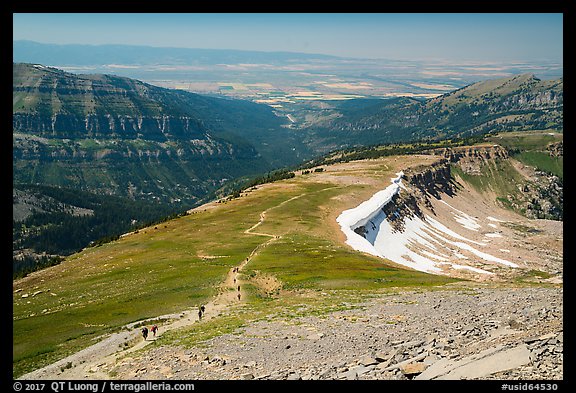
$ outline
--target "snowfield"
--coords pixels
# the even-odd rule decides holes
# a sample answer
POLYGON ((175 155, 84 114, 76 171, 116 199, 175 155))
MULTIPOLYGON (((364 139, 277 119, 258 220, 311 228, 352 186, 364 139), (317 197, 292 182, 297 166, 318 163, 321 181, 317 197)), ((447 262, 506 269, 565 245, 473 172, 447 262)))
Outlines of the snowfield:
MULTIPOLYGON (((382 208, 391 201, 394 195, 401 192, 403 172, 398 172, 386 189, 378 192, 355 208, 343 211, 336 220, 347 238, 346 243, 356 250, 387 259, 401 265, 420 271, 436 274, 449 274, 450 269, 464 269, 474 273, 493 275, 490 271, 473 266, 457 263, 463 260, 471 261, 472 257, 476 263, 489 266, 495 263, 515 268, 516 264, 477 249, 477 245, 484 248, 488 243, 471 240, 450 229, 445 225, 429 215, 425 215, 424 220, 415 215, 405 218, 403 231, 395 231, 391 225, 382 208), (365 237, 353 231, 361 226, 365 227, 365 237)), ((444 201, 440 201, 452 209, 452 218, 467 230, 478 232, 482 227, 478 219, 454 208, 444 201)), ((486 217, 493 222, 504 222, 492 217, 486 217)), ((489 233, 484 236, 497 237, 498 233, 489 233)), ((491 224, 492 231, 496 224, 491 224)))

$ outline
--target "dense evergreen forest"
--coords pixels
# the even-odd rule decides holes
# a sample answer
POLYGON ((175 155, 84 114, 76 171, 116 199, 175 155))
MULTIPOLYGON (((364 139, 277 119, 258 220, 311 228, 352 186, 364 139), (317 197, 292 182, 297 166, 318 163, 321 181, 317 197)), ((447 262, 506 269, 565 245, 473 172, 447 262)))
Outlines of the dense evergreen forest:
POLYGON ((13 220, 13 277, 20 277, 30 272, 59 262, 62 256, 69 255, 88 246, 95 246, 116 239, 123 233, 153 224, 179 215, 185 209, 181 206, 139 201, 113 196, 104 196, 70 189, 41 185, 14 185, 19 194, 13 195, 13 204, 17 205, 33 199, 34 203, 26 206, 31 212, 22 220, 13 220), (34 253, 24 252, 32 249, 34 253))
POLYGON ((298 167, 297 169, 304 170, 310 169, 322 165, 329 165, 341 162, 347 162, 368 159, 374 159, 382 157, 395 155, 418 154, 434 148, 450 147, 468 145, 479 143, 486 141, 488 137, 492 136, 491 132, 486 134, 447 139, 437 139, 426 141, 410 143, 399 143, 381 144, 363 147, 355 147, 343 150, 334 151, 312 160, 298 167))

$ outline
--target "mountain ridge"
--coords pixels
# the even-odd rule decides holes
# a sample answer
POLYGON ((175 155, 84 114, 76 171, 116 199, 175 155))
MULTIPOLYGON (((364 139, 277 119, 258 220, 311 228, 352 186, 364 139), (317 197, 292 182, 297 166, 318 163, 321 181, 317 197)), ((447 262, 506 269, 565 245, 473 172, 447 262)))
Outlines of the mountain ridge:
MULTIPOLYGON (((98 358, 92 363, 66 359, 67 355, 94 344, 94 339, 114 328, 127 337, 105 348, 125 354, 148 343, 139 338, 138 326, 158 323, 163 334, 173 322, 181 328, 158 338, 150 348, 171 351, 176 345, 197 349, 211 338, 233 337, 236 348, 243 331, 273 320, 291 326, 312 311, 317 321, 318 316, 346 310, 347 323, 356 324, 359 311, 354 304, 360 298, 378 296, 393 298, 408 287, 423 293, 431 286, 454 293, 453 278, 402 269, 388 260, 356 252, 345 245, 335 219, 341 212, 357 205, 390 183, 390 177, 401 169, 418 168, 426 170, 416 182, 434 207, 434 217, 449 228, 443 230, 444 236, 430 235, 447 243, 447 248, 433 252, 436 256, 465 264, 477 263, 487 256, 479 250, 521 263, 522 267, 514 268, 485 261, 483 266, 496 274, 501 285, 470 282, 460 283, 467 299, 477 299, 477 288, 489 289, 513 286, 532 287, 538 283, 561 291, 562 267, 562 224, 529 220, 495 205, 487 193, 480 200, 465 179, 459 179, 452 198, 440 185, 448 180, 446 170, 435 170, 430 166, 444 159, 437 156, 420 154, 395 156, 326 166, 323 171, 297 174, 294 178, 260 186, 229 202, 204 205, 175 220, 131 233, 101 247, 85 250, 68 258, 60 265, 34 274, 14 283, 15 369, 19 376, 52 363, 51 378, 117 377, 116 370, 128 364, 115 358, 98 358), (53 326, 53 334, 38 338, 38 332, 29 330, 31 324, 53 326), (207 310, 209 317, 201 321, 195 318, 199 304, 215 305, 207 310), (271 279, 281 284, 279 289, 267 292, 264 284, 271 279), (449 229, 466 238, 457 243, 448 240, 449 229), (218 303, 223 297, 241 292, 241 296, 226 303, 218 303), (472 222, 482 227, 476 232, 463 226, 472 222), (460 242, 472 243, 472 249, 460 242)), ((263 344, 241 347, 242 354, 226 360, 225 368, 197 361, 205 375, 216 376, 222 370, 237 379, 245 370, 242 365, 252 359, 263 344)), ((394 308, 388 311, 400 319, 373 320, 371 325, 379 331, 392 322, 404 326, 404 317, 394 308)), ((318 350, 306 335, 281 342, 310 348, 318 357, 318 350)), ((156 367, 143 368, 138 364, 138 378, 157 376, 156 367)), ((431 254, 431 250, 423 245, 405 243, 410 247, 431 254)), ((394 350, 387 340, 372 349, 394 350)), ((420 340, 418 334, 401 335, 404 341, 420 340)), ((443 306, 453 310, 452 301, 443 295, 443 306)), ((191 371, 193 365, 179 363, 181 372, 191 371)), ((291 349, 285 344, 274 349, 279 354, 291 349)), ((261 332, 255 336, 267 341, 270 333, 261 332)), ((432 303, 424 308, 437 315, 432 303)), ((211 360, 224 352, 209 352, 211 360)), ((330 366, 337 368, 337 360, 330 360, 330 366)), ((517 336, 507 335, 511 345, 517 336)), ((403 206, 392 206, 392 214, 403 206)), ((490 326, 485 337, 493 337, 490 326)), ((403 355, 396 362, 411 358, 403 355)), ((321 329, 326 336, 333 331, 321 329)), ((527 335, 540 330, 531 328, 527 335)), ((295 361, 285 357, 287 364, 295 361)), ((458 328, 458 338, 464 337, 458 328)))
MULTIPOLYGON (((202 96, 193 93, 164 89, 127 78, 107 75, 76 75, 44 66, 14 63, 13 117, 14 151, 17 167, 29 159, 45 159, 54 163, 54 159, 94 159, 101 163, 102 159, 143 157, 154 158, 157 163, 176 164, 188 173, 186 177, 174 180, 174 184, 186 181, 190 187, 197 188, 196 197, 201 197, 223 179, 259 173, 290 163, 298 162, 299 145, 281 126, 285 121, 274 114, 270 107, 248 102, 202 96), (270 139, 283 138, 287 144, 273 149, 269 146, 270 139), (189 181, 200 180, 200 187, 189 181), (246 161, 241 165, 235 164, 237 160, 246 161)), ((16 181, 26 183, 31 182, 33 178, 18 167, 16 181)))
POLYGON ((205 64, 217 64, 225 62, 246 62, 271 61, 271 56, 276 56, 276 63, 282 63, 287 60, 304 59, 330 60, 336 58, 344 58, 338 56, 297 52, 273 51, 274 52, 263 51, 170 47, 159 47, 139 45, 102 44, 98 45, 76 44, 49 44, 26 40, 14 40, 13 45, 14 59, 18 61, 33 62, 56 65, 64 63, 78 65, 111 64, 124 64, 128 65, 139 64, 183 64, 187 65, 200 63, 205 64))
POLYGON ((309 125, 313 135, 310 139, 317 147, 321 143, 334 149, 350 146, 366 145, 386 142, 390 143, 420 140, 433 140, 463 137, 491 132, 543 129, 563 130, 563 78, 555 80, 540 80, 532 74, 521 74, 515 76, 474 83, 470 85, 425 101, 402 98, 381 101, 373 100, 368 108, 356 104, 352 101, 336 105, 330 110, 335 114, 326 121, 327 116, 316 123, 309 125))

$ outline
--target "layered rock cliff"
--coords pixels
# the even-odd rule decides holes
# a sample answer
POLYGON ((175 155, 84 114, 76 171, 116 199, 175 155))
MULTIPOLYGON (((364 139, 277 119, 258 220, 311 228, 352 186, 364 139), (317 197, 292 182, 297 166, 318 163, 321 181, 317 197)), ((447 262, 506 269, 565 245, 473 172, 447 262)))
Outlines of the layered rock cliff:
POLYGON ((421 166, 404 170, 404 177, 408 183, 415 187, 422 192, 429 194, 438 198, 440 193, 445 193, 449 194, 453 192, 453 184, 451 180, 451 172, 449 162, 447 159, 441 159, 428 166, 421 166))
POLYGON ((509 157, 507 150, 499 145, 482 145, 478 146, 470 146, 446 148, 431 151, 434 154, 440 155, 451 163, 456 164, 461 168, 463 172, 472 175, 479 175, 483 172, 481 166, 491 160, 506 159, 509 157))
POLYGON ((229 179, 264 172, 272 169, 280 162, 294 163, 298 156, 289 137, 283 138, 286 143, 277 148, 268 143, 270 139, 283 136, 282 122, 269 107, 252 103, 212 98, 182 91, 164 89, 135 80, 111 75, 86 75, 72 74, 54 68, 29 64, 13 64, 13 175, 15 183, 30 183, 55 185, 102 193, 168 202, 178 201, 193 204, 229 179))
POLYGON ((58 113, 48 116, 35 113, 14 113, 13 118, 13 128, 14 132, 31 133, 39 136, 69 138, 79 137, 88 138, 120 138, 129 139, 144 138, 148 140, 165 141, 175 138, 205 138, 207 130, 200 120, 184 116, 150 116, 140 115, 134 116, 110 113, 102 114, 87 114, 83 116, 66 113, 58 113))

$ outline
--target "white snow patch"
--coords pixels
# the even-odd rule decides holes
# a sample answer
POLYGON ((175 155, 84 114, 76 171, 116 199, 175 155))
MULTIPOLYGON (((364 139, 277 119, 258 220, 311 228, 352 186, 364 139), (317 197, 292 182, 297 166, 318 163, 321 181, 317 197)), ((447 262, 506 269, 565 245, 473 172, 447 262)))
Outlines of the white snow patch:
POLYGON ((469 216, 461 216, 455 215, 455 220, 459 223, 465 228, 470 230, 477 231, 481 226, 477 223, 475 219, 469 216))
POLYGON ((471 252, 483 259, 487 261, 494 262, 506 265, 514 268, 518 267, 518 265, 514 263, 505 260, 477 250, 470 246, 466 244, 462 243, 460 243, 461 248, 466 249, 471 252))
POLYGON ((496 238, 500 238, 503 236, 499 233, 487 233, 483 236, 489 237, 496 238))
MULTIPOLYGON (((368 253, 420 271, 439 274, 445 273, 439 266, 448 264, 456 269, 465 269, 484 274, 494 274, 484 270, 468 266, 456 264, 449 261, 450 257, 438 250, 445 249, 448 254, 452 253, 458 258, 469 259, 460 253, 452 250, 448 245, 455 246, 462 250, 466 250, 485 260, 498 263, 517 268, 516 264, 477 250, 466 243, 448 240, 442 234, 447 235, 453 238, 485 247, 487 244, 468 239, 451 230, 441 223, 430 216, 426 216, 426 222, 416 216, 405 218, 403 231, 394 231, 382 208, 402 189, 406 188, 400 183, 404 172, 398 172, 396 177, 391 179, 393 183, 385 189, 376 193, 372 197, 355 208, 343 211, 337 219, 340 226, 347 238, 346 243, 356 250, 368 253), (420 250, 419 254, 408 247, 419 244, 433 251, 420 250), (360 227, 365 227, 364 237, 353 231, 360 227)), ((460 217, 466 220, 471 224, 477 222, 473 217, 454 209, 461 213, 460 217)))
POLYGON ((489 219, 487 220, 498 222, 507 222, 502 220, 489 216, 485 218, 489 219))
MULTIPOLYGON (((491 255, 477 250, 471 246, 463 242, 459 242, 451 241, 432 231, 433 234, 447 243, 460 248, 460 249, 469 251, 481 258, 487 261, 500 263, 512 267, 518 267, 518 265, 516 264, 491 255)), ((473 242, 482 245, 487 245, 484 243, 473 242)))
POLYGON ((499 251, 509 253, 510 251, 511 250, 505 249, 499 249, 499 251))
POLYGON ((439 261, 448 261, 447 259, 443 257, 429 252, 424 250, 419 251, 423 254, 428 256, 439 261))
POLYGON ((465 228, 470 230, 477 231, 482 226, 477 223, 478 219, 467 214, 458 209, 455 208, 446 202, 442 200, 439 202, 443 203, 460 214, 451 213, 455 216, 455 220, 459 223, 465 228))
POLYGON ((497 228, 498 226, 497 225, 492 223, 488 223, 487 225, 493 228, 497 228))
POLYGON ((421 250, 420 252, 431 257, 440 261, 448 261, 448 257, 442 254, 438 255, 432 253, 425 250, 421 250))
POLYGON ((404 222, 405 228, 404 232, 394 231, 388 220, 382 220, 375 237, 374 246, 380 256, 398 263, 421 271, 433 273, 441 273, 442 271, 435 262, 409 249, 407 245, 413 242, 421 242, 421 238, 420 234, 423 221, 418 218, 413 219, 408 219, 404 222))
POLYGON ((340 225, 342 230, 347 237, 346 243, 357 250, 369 253, 373 255, 380 256, 373 244, 366 239, 354 232, 355 229, 364 225, 368 231, 369 228, 376 229, 373 222, 370 227, 367 224, 381 212, 381 208, 386 205, 399 190, 399 186, 403 172, 396 174, 397 178, 392 178, 392 184, 385 189, 376 193, 372 197, 355 208, 343 211, 337 219, 337 221, 340 225))
POLYGON ((449 235, 454 238, 472 243, 483 246, 487 245, 485 243, 477 242, 466 238, 451 230, 441 223, 430 216, 427 215, 426 218, 427 222, 428 222, 436 229, 444 233, 449 235))

